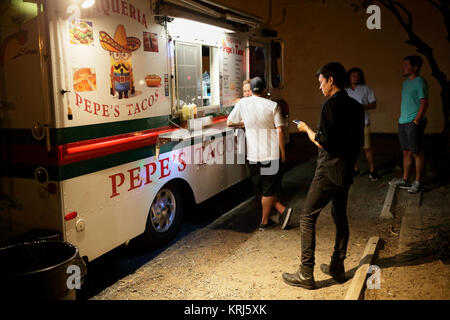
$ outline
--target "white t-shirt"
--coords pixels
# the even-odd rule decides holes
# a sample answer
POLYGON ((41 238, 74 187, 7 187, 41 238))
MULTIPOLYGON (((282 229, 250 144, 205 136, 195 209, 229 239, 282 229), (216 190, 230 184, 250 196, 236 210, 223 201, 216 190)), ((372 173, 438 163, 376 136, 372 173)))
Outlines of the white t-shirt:
MULTIPOLYGON (((346 88, 348 95, 356 100, 361 104, 364 105, 369 104, 375 101, 376 101, 376 99, 373 92, 368 86, 360 84, 354 90, 350 87, 346 88)), ((365 110, 365 125, 370 125, 369 114, 368 110, 365 110)))
POLYGON ((228 117, 228 121, 235 123, 244 122, 245 127, 247 150, 247 159, 252 162, 274 160, 280 159, 280 155, 278 137, 276 128, 285 125, 282 116, 281 111, 276 102, 260 97, 254 96, 242 98, 238 103, 237 103, 228 117))

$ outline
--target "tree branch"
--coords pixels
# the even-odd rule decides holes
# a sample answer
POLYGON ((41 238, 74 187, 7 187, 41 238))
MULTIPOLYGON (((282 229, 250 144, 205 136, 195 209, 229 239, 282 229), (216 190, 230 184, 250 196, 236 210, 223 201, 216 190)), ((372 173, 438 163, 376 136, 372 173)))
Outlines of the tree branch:
MULTIPOLYGON (((442 133, 446 140, 446 146, 445 150, 450 150, 450 81, 447 80, 447 76, 439 67, 433 53, 433 49, 426 44, 413 30, 413 21, 411 12, 402 4, 395 0, 358 0, 359 4, 353 4, 352 7, 357 8, 360 6, 367 6, 368 3, 377 2, 383 6, 395 16, 400 24, 407 33, 408 37, 407 43, 415 47, 418 52, 423 54, 427 59, 431 68, 433 77, 437 80, 441 88, 442 109, 444 116, 444 128, 442 133), (406 18, 402 14, 406 14, 406 18)), ((425 0, 436 8, 442 13, 447 31, 447 41, 450 41, 450 0, 425 0)))
POLYGON ((429 3, 435 7, 443 16, 445 26, 447 31, 447 35, 446 39, 449 43, 450 41, 450 0, 439 0, 439 4, 433 0, 425 0, 429 3))
POLYGON ((441 6, 433 0, 425 0, 434 6, 439 10, 441 10, 441 6))
POLYGON ((407 24, 412 26, 413 20, 413 18, 411 12, 404 7, 404 5, 397 1, 393 1, 394 6, 398 6, 408 17, 408 19, 407 24))
POLYGON ((399 22, 408 33, 413 31, 412 30, 412 26, 413 22, 412 15, 404 6, 396 1, 392 0, 379 0, 383 6, 384 6, 390 11, 394 14, 399 22), (405 21, 405 20, 402 15, 397 8, 397 6, 405 13, 407 14, 408 18, 409 21, 405 21))
POLYGON ((439 67, 437 63, 433 53, 433 49, 428 46, 419 36, 414 33, 413 28, 413 23, 411 13, 401 4, 397 1, 393 0, 379 0, 379 2, 395 15, 400 24, 401 24, 407 33, 409 38, 406 42, 416 48, 418 52, 424 54, 428 60, 432 71, 432 75, 436 78, 440 85, 442 89, 447 88, 447 78, 446 76, 439 67), (399 8, 405 13, 406 13, 409 19, 409 22, 405 21, 405 20, 398 9, 399 8))

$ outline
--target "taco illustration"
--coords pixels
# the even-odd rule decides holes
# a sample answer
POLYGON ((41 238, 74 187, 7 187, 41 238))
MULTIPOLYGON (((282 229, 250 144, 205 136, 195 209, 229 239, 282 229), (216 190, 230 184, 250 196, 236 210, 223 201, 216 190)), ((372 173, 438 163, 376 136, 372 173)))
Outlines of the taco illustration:
POLYGON ((75 71, 73 75, 74 86, 73 86, 76 91, 92 91, 96 90, 96 75, 91 68, 80 68, 75 71))

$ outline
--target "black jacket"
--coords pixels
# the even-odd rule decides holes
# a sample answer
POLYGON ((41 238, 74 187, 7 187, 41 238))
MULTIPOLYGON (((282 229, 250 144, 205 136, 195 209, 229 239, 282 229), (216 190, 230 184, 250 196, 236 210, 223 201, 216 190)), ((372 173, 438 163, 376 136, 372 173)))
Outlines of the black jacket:
POLYGON ((349 96, 345 90, 340 90, 327 100, 322 106, 318 130, 315 139, 324 149, 319 149, 318 164, 319 173, 325 174, 337 185, 348 185, 352 183, 353 179, 353 169, 357 159, 360 149, 364 143, 364 110, 361 104, 349 96))

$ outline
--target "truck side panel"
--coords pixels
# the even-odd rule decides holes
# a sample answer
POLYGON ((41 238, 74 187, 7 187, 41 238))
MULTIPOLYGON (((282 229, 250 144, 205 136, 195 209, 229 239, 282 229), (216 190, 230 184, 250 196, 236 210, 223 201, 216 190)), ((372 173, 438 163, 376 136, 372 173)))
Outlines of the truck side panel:
POLYGON ((41 23, 44 18, 44 13, 36 3, 10 3, 2 11, 0 29, 0 143, 1 147, 0 192, 0 242, 6 243, 18 235, 34 229, 45 229, 63 233, 63 225, 60 210, 61 195, 58 181, 53 178, 53 172, 57 171, 57 155, 48 143, 53 132, 49 130, 51 123, 46 60, 47 56, 46 47, 40 45, 45 33, 41 23), (39 167, 41 174, 39 182, 36 177, 39 167), (32 131, 33 126, 36 130, 32 131))
POLYGON ((164 80, 168 76, 166 35, 163 27, 154 23, 149 2, 140 0, 120 1, 99 1, 90 8, 84 9, 79 6, 69 5, 64 1, 48 0, 50 39, 52 50, 53 68, 55 72, 54 81, 57 116, 56 127, 61 128, 126 121, 166 115, 170 114, 170 103, 164 80))
MULTIPOLYGON (((234 149, 234 136, 222 131, 213 146, 204 141, 188 140, 164 144, 158 157, 156 151, 159 134, 180 129, 169 122, 172 100, 170 86, 172 73, 167 32, 163 26, 155 23, 150 10, 150 2, 145 0, 118 1, 114 0, 97 1, 93 7, 86 9, 58 0, 44 1, 46 8, 45 28, 48 32, 45 44, 50 48, 49 53, 51 65, 50 84, 40 83, 46 73, 37 67, 42 61, 42 56, 32 52, 27 56, 10 59, 1 74, 8 86, 6 98, 2 98, 11 108, 2 110, 10 124, 1 127, 7 134, 2 144, 5 151, 2 162, 10 164, 7 173, 2 174, 1 190, 2 202, 1 213, 7 229, 48 228, 61 232, 65 240, 79 246, 81 256, 86 256, 91 260, 144 232, 151 205, 158 191, 167 183, 175 179, 184 180, 193 191, 195 202, 199 203, 243 179, 247 173, 244 165, 226 164, 223 159, 227 145, 234 149), (45 137, 33 138, 31 132, 32 121, 39 121, 47 126, 45 137), (22 66, 21 74, 29 72, 34 76, 23 79, 12 71, 22 66), (38 168, 42 168, 45 179, 39 183, 38 168)), ((222 97, 229 107, 235 100, 240 80, 238 76, 227 77, 227 72, 233 73, 236 65, 239 73, 243 73, 245 58, 228 59, 229 65, 221 65, 222 84, 220 90, 227 89, 222 97)), ((43 26, 36 21, 29 25, 30 34, 43 26)), ((36 39, 31 49, 38 47, 36 39)), ((231 48, 229 44, 219 48, 231 48)))

